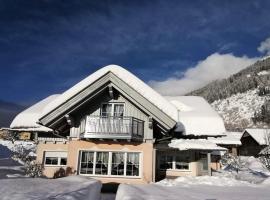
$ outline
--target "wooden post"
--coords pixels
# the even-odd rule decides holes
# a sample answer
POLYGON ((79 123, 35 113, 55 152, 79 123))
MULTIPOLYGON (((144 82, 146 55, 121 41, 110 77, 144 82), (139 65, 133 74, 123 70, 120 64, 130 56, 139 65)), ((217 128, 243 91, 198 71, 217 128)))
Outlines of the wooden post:
POLYGON ((208 171, 208 175, 211 176, 212 176, 211 169, 211 153, 209 152, 207 152, 207 157, 208 171))

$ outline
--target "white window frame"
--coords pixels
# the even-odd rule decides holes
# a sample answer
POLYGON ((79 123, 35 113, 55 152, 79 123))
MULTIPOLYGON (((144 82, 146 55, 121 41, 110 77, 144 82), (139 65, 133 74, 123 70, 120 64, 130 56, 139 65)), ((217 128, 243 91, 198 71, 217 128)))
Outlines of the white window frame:
POLYGON ((114 113, 115 105, 123 105, 123 118, 125 115, 125 103, 121 102, 105 102, 101 104, 100 109, 100 115, 102 118, 102 111, 103 105, 107 105, 108 104, 112 105, 112 109, 110 115, 111 113, 110 117, 114 117, 114 113))
POLYGON ((68 156, 67 157, 68 152, 66 151, 44 151, 44 158, 43 162, 45 167, 63 167, 67 166, 67 164, 65 165, 61 165, 61 159, 64 158, 65 158, 67 162, 67 158, 68 156), (46 164, 46 158, 57 158, 57 164, 46 164), (47 153, 50 154, 50 153, 53 155, 46 155, 47 153))
POLYGON ((134 151, 110 150, 98 150, 80 149, 78 153, 79 157, 78 162, 78 174, 84 176, 104 177, 121 178, 132 178, 137 179, 142 177, 143 161, 143 153, 140 151, 134 151), (106 175, 95 174, 96 158, 96 153, 98 152, 109 152, 108 165, 108 174, 106 175), (137 176, 130 176, 126 175, 127 153, 138 153, 139 155, 139 166, 138 171, 139 169, 139 175, 137 176), (112 156, 112 153, 115 153, 113 152, 118 153, 116 152, 123 153, 124 153, 124 175, 111 175, 112 156), (91 174, 82 174, 81 171, 81 160, 82 152, 85 152, 94 152, 94 158, 93 169, 93 173, 91 174))
POLYGON ((176 159, 177 155, 175 155, 179 152, 170 152, 162 151, 162 153, 159 157, 159 165, 158 163, 159 170, 164 171, 169 170, 178 171, 182 171, 186 172, 191 171, 191 165, 190 167, 191 162, 189 160, 188 165, 188 169, 176 169, 176 159), (172 156, 172 168, 168 169, 162 169, 160 168, 161 156, 172 156))

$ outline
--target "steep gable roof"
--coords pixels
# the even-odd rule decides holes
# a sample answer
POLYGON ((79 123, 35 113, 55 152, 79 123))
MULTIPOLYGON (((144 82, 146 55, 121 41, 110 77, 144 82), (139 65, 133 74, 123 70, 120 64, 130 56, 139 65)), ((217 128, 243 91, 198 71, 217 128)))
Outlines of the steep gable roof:
MULTIPOLYGON (((97 71, 92 74, 69 89, 63 93, 51 103, 47 105, 42 114, 40 118, 41 121, 48 116, 58 108, 66 103, 70 105, 74 102, 67 103, 70 99, 75 98, 76 95, 83 92, 85 90, 92 84, 97 82, 109 73, 111 73, 139 94, 145 99, 155 106, 165 115, 169 117, 173 121, 175 126, 177 118, 177 111, 174 106, 163 97, 142 81, 131 73, 123 68, 119 66, 115 65, 111 65, 104 67, 97 71)), ((89 94, 86 91, 85 94, 89 94)))
POLYGON ((259 145, 267 145, 269 144, 268 137, 270 140, 270 129, 259 129, 253 128, 255 129, 245 129, 244 133, 242 137, 246 136, 245 135, 245 132, 249 134, 259 145))

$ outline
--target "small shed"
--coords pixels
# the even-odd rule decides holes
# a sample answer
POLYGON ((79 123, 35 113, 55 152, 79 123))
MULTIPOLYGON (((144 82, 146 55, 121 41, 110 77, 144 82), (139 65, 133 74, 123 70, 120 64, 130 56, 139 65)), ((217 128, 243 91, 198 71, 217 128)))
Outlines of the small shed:
POLYGON ((239 154, 242 156, 258 156, 262 149, 269 145, 270 137, 270 129, 246 129, 243 133, 243 134, 240 140, 242 144, 239 149, 239 154))

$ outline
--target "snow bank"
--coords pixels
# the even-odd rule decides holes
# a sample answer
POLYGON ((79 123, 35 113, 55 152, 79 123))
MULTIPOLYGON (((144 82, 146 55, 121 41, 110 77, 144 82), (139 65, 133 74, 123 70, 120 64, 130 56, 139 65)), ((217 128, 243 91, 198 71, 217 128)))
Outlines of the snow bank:
POLYGON ((212 176, 188 177, 179 177, 175 179, 165 179, 159 182, 154 184, 144 185, 131 185, 121 184, 118 189, 116 197, 116 200, 180 200, 192 200, 213 199, 224 200, 231 199, 236 200, 240 199, 251 200, 257 199, 264 200, 269 200, 270 190, 268 191, 269 183, 261 184, 254 184, 244 181, 237 180, 232 177, 226 177, 228 174, 224 174, 218 177, 212 176))
POLYGON ((231 178, 228 177, 206 176, 190 177, 192 176, 189 177, 179 177, 175 179, 165 179, 157 183, 156 184, 164 186, 176 186, 178 185, 188 187, 194 185, 204 185, 223 186, 231 186, 246 185, 250 185, 252 184, 244 181, 241 181, 231 178))
POLYGON ((221 147, 217 146, 216 144, 205 139, 174 139, 176 140, 172 140, 168 145, 170 147, 179 149, 180 151, 185 150, 218 150, 225 151, 228 149, 221 147))
POLYGON ((184 130, 184 134, 189 135, 224 135, 225 131, 223 120, 204 98, 196 96, 164 96, 167 100, 171 102, 179 111, 178 116, 178 121, 182 123, 184 130))
POLYGON ((33 178, 15 179, 4 179, 0 180, 0 188, 1 200, 22 200, 44 200, 48 199, 69 200, 100 200, 100 192, 102 184, 98 180, 91 179, 84 177, 75 176, 72 176, 59 179, 45 179, 39 178, 31 179, 33 178))
POLYGON ((268 180, 270 176, 270 173, 268 169, 264 167, 264 166, 258 158, 241 156, 240 159, 240 167, 238 173, 234 170, 236 169, 226 166, 225 165, 224 169, 214 173, 214 176, 223 177, 227 177, 247 182, 254 184, 259 184, 264 182, 268 180))
POLYGON ((169 187, 156 184, 144 185, 131 185, 121 184, 118 189, 116 197, 116 200, 178 200, 197 200, 208 199, 229 200, 227 199, 237 200, 241 199, 250 200, 258 199, 263 200, 269 200, 270 191, 267 186, 252 186, 239 184, 232 187, 209 185, 192 185, 192 187, 186 187, 184 182, 182 185, 172 186, 169 187))

